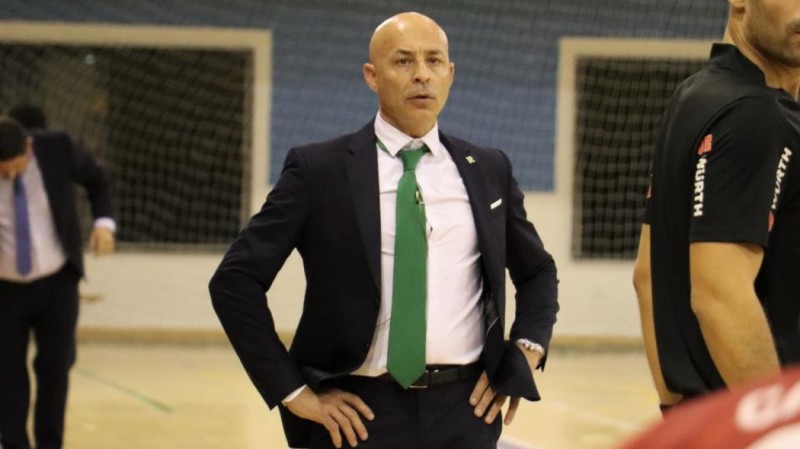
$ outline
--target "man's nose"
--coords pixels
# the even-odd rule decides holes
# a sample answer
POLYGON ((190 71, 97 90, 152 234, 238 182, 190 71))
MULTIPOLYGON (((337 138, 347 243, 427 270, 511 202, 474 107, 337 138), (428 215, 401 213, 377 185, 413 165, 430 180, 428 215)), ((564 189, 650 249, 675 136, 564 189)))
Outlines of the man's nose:
POLYGON ((425 82, 429 81, 431 74, 431 70, 424 61, 422 61, 415 65, 415 70, 413 74, 414 78, 414 81, 419 82, 425 82))

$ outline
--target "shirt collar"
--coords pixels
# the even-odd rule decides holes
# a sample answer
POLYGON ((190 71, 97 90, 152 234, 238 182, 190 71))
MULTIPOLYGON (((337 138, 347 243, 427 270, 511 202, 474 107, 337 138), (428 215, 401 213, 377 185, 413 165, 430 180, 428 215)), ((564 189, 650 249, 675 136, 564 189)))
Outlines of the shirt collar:
POLYGON ((766 84, 765 76, 762 70, 745 56, 736 46, 730 44, 720 43, 713 43, 711 53, 711 61, 719 65, 760 84, 766 84))
POLYGON ((748 81, 752 82, 771 90, 775 92, 779 95, 792 100, 792 102, 797 103, 788 92, 780 88, 774 88, 767 86, 765 76, 762 70, 742 53, 736 46, 730 44, 720 43, 716 43, 712 45, 711 56, 711 62, 718 66, 728 70, 748 81))
MULTIPOLYGON (((394 157, 407 144, 416 138, 409 136, 387 122, 382 116, 379 111, 375 120, 375 135, 383 144, 388 152, 394 157)), ((418 139, 423 141, 430 151, 433 157, 437 158, 444 149, 439 138, 438 123, 437 121, 429 132, 418 139)))

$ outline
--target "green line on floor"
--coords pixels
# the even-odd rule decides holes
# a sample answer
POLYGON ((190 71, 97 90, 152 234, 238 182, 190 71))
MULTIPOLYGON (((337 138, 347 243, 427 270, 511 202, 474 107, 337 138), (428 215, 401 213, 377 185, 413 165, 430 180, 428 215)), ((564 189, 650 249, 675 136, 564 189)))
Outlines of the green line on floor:
POLYGON ((137 399, 165 413, 173 413, 173 408, 163 403, 144 394, 116 383, 110 380, 101 377, 89 371, 76 366, 75 370, 79 375, 109 387, 115 390, 137 399))

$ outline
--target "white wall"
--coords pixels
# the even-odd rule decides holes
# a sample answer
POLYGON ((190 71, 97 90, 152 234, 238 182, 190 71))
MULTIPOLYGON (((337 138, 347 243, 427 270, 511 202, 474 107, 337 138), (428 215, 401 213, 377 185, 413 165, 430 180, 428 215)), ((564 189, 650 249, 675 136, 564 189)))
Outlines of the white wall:
MULTIPOLYGON (((94 328, 219 330, 219 325, 211 307, 207 291, 207 282, 223 254, 195 255, 154 255, 122 253, 104 258, 96 258, 87 254, 88 281, 82 284, 82 293, 103 295, 101 301, 84 304, 81 314, 81 326, 94 328)), ((560 198, 556 195, 529 194, 526 198, 526 207, 547 248, 554 256, 559 267, 561 311, 555 334, 570 336, 634 337, 638 335, 638 318, 630 276, 631 264, 627 262, 599 263, 579 263, 571 260, 570 251, 571 225, 563 210, 571 205, 570 198, 560 198)), ((304 288, 304 279, 300 258, 294 252, 267 296, 279 330, 291 332, 299 319, 304 288)), ((509 304, 513 303, 513 286, 509 283, 509 304)), ((513 307, 509 307, 508 314, 513 317, 513 307)))

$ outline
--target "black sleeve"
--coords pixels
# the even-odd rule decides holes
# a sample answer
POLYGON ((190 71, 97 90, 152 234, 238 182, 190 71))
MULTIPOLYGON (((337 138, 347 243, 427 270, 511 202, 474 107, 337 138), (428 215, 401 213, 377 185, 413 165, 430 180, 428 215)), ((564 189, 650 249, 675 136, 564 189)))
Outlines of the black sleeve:
POLYGON ((270 193, 260 212, 254 215, 227 252, 209 283, 209 289, 213 307, 228 337, 249 377, 269 407, 274 407, 290 393, 305 384, 299 365, 291 358, 276 332, 274 320, 265 298, 265 293, 269 288, 289 255, 296 245, 308 214, 308 198, 306 186, 307 168, 302 156, 293 149, 287 155, 282 174, 270 193))
POLYGON ((53 138, 61 140, 61 148, 70 153, 70 171, 72 180, 85 188, 91 208, 93 218, 113 217, 113 201, 111 184, 107 173, 77 139, 72 138, 66 133, 52 132, 53 138))
POLYGON ((500 152, 504 162, 506 175, 508 206, 506 210, 506 266, 515 289, 516 309, 513 323, 510 330, 511 341, 506 343, 493 385, 500 394, 523 397, 529 400, 539 400, 540 396, 526 359, 515 343, 517 339, 524 338, 541 345, 545 350, 545 356, 540 360, 539 368, 544 369, 557 313, 559 309, 557 268, 552 257, 547 251, 532 222, 528 219, 524 204, 524 195, 513 175, 511 164, 506 155, 500 152))
POLYGON ((771 99, 747 98, 736 102, 709 127, 699 146, 695 157, 690 234, 690 242, 730 242, 751 243, 767 246, 771 208, 774 196, 778 161, 788 136, 785 120, 771 99))
POLYGON ((651 224, 652 210, 652 200, 651 202, 652 194, 652 170, 648 178, 650 179, 647 192, 645 210, 643 221, 643 224, 647 224, 647 225, 651 224))

